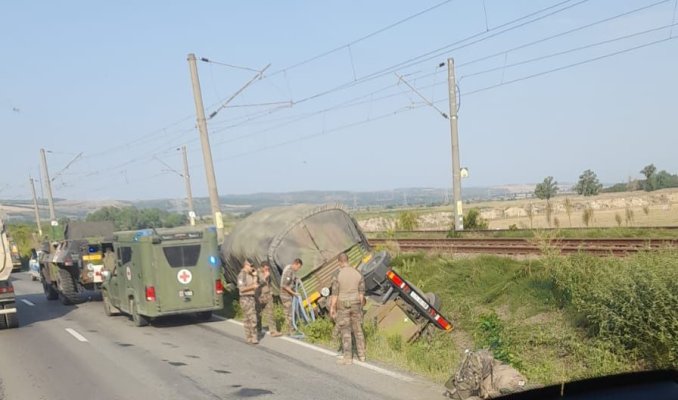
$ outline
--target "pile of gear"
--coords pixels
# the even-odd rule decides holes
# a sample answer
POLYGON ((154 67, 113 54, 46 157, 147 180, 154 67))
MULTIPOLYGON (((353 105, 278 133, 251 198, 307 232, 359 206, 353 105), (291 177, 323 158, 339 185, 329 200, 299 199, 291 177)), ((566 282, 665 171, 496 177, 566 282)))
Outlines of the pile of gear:
POLYGON ((466 350, 464 358, 458 371, 447 380, 444 386, 448 389, 445 393, 446 397, 458 400, 481 399, 489 399, 525 390, 526 380, 516 369, 494 358, 490 351, 486 350, 472 351, 466 350))

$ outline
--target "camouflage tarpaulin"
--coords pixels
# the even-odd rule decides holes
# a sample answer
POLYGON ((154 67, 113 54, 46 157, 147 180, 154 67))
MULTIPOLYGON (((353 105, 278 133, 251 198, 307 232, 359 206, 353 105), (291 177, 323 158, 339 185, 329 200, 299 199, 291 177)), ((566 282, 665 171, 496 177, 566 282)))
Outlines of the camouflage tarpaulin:
POLYGON ((367 245, 367 241, 352 217, 338 206, 297 205, 297 206, 269 208, 253 214, 237 224, 222 246, 222 253, 226 266, 226 274, 229 281, 234 282, 243 262, 247 258, 253 259, 258 264, 263 261, 268 261, 272 265, 274 286, 278 287, 281 270, 296 258, 302 259, 303 267, 297 274, 302 280, 334 259, 340 253, 349 250, 358 244, 367 245))
POLYGON ((4 223, 0 219, 0 281, 8 279, 11 273, 13 266, 10 252, 9 243, 6 235, 4 223))

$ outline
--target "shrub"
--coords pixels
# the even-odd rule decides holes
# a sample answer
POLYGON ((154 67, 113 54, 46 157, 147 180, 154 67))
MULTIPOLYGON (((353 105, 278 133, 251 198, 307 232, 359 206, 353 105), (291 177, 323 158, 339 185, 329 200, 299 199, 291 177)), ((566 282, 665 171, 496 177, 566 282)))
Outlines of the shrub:
POLYGON ((471 208, 468 212, 463 218, 464 229, 471 230, 479 230, 488 229, 488 221, 482 218, 478 209, 476 208, 471 208))
POLYGON ((674 367, 678 365, 678 250, 663 250, 656 252, 646 252, 622 259, 602 259, 585 255, 550 259, 552 278, 564 305, 572 305, 583 317, 591 335, 609 342, 618 353, 627 353, 637 359, 642 359, 653 367, 658 368, 674 367))

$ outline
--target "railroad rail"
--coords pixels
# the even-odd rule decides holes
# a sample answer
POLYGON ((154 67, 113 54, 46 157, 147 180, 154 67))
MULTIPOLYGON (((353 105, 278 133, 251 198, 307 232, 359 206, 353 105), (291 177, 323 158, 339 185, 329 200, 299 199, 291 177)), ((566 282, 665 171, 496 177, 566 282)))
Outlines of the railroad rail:
POLYGON ((402 252, 415 252, 422 251, 426 252, 457 253, 463 254, 470 253, 513 255, 535 255, 542 254, 548 248, 557 250, 562 254, 569 254, 583 252, 598 255, 611 255, 620 256, 644 250, 649 250, 670 247, 678 247, 678 239, 597 238, 583 239, 562 238, 543 240, 520 238, 447 238, 443 239, 369 239, 369 243, 374 246, 387 246, 391 244, 397 245, 402 252))

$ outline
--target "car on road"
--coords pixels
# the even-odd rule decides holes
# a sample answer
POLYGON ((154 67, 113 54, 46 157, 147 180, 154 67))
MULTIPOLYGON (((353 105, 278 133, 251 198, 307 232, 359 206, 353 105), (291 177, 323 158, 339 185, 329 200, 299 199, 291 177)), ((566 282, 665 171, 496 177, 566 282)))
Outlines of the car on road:
POLYGON ((135 231, 115 232, 113 238, 113 245, 115 261, 112 271, 105 270, 102 291, 105 314, 110 316, 120 312, 130 315, 136 326, 145 326, 154 318, 171 315, 194 313, 202 320, 210 320, 213 312, 223 308, 223 286, 216 231, 215 227, 198 228, 192 227, 165 229, 144 229, 135 231))

